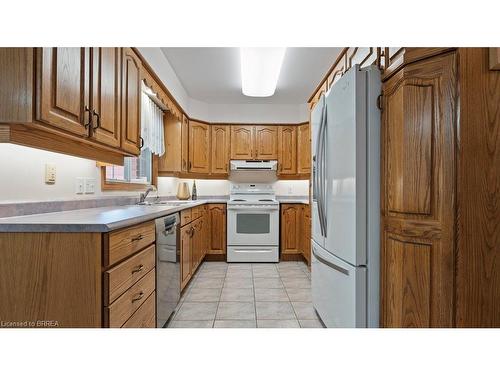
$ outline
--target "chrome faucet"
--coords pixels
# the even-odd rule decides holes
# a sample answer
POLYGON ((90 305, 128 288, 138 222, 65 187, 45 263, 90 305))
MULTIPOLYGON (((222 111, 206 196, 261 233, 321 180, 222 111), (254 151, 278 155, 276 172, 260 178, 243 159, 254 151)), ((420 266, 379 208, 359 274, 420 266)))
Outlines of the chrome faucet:
POLYGON ((138 204, 144 204, 146 199, 148 195, 151 191, 156 191, 156 189, 153 185, 149 185, 151 186, 148 186, 145 192, 140 194, 140 198, 138 204))

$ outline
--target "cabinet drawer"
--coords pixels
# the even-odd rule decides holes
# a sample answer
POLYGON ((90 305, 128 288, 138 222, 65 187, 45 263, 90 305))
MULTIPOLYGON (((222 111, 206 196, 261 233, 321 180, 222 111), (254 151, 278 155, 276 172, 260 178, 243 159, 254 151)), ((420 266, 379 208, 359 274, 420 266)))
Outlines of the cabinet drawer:
POLYGON ((191 209, 181 210, 181 226, 183 226, 191 222, 192 211, 191 209))
POLYGON ((123 328, 156 328, 156 318, 155 305, 156 295, 154 291, 146 300, 122 327, 123 328))
POLYGON ((105 318, 108 327, 115 328, 121 327, 144 302, 147 298, 155 289, 155 269, 153 269, 117 299, 109 306, 105 308, 105 318))
POLYGON ((155 245, 153 244, 127 260, 104 272, 104 304, 107 306, 115 300, 130 287, 155 267, 155 245))
POLYGON ((192 210, 191 219, 194 220, 199 219, 197 218, 201 217, 202 211, 202 207, 200 206, 195 206, 197 207, 193 207, 192 210))
POLYGON ((104 245, 104 266, 109 266, 142 249, 155 241, 155 225, 153 221, 122 229, 105 234, 104 245))

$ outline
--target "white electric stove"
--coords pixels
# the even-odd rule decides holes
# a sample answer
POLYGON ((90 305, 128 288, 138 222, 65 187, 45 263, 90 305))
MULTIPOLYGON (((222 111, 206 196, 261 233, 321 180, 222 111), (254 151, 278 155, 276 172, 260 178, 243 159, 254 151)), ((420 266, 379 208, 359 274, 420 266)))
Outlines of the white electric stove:
POLYGON ((279 262, 279 203, 276 198, 272 185, 264 184, 231 184, 230 193, 230 199, 227 204, 228 215, 227 220, 227 262, 279 262))

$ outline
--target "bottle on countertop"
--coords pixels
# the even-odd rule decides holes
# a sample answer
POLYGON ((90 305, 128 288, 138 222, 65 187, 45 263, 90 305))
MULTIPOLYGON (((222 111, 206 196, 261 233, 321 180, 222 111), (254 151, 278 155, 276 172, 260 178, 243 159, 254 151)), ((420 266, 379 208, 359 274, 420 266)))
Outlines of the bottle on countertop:
POLYGON ((193 181, 192 196, 192 200, 197 200, 197 194, 196 183, 194 179, 193 181))

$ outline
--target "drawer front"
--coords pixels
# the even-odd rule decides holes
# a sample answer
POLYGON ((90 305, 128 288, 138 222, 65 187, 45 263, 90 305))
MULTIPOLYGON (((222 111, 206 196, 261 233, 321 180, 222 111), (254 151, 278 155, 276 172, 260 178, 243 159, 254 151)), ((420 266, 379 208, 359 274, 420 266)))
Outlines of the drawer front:
POLYGON ((105 236, 104 266, 108 266, 113 264, 142 249, 151 244, 155 241, 155 225, 153 220, 145 223, 111 232, 105 236))
POLYGON ((155 306, 156 294, 154 291, 146 300, 137 310, 125 323, 121 328, 156 328, 156 317, 155 306))
POLYGON ((192 211, 191 209, 181 210, 181 226, 183 226, 190 223, 191 221, 192 211))
POLYGON ((113 328, 118 328, 122 326, 145 301, 150 294, 155 290, 155 268, 146 275, 130 288, 109 306, 105 308, 105 315, 107 326, 113 328))
POLYGON ((104 272, 104 300, 105 306, 109 305, 134 284, 151 270, 155 267, 155 245, 153 244, 148 247, 144 250, 133 256, 127 260, 104 272))
POLYGON ((195 220, 202 216, 202 206, 197 206, 192 208, 192 216, 191 214, 192 220, 195 220))

